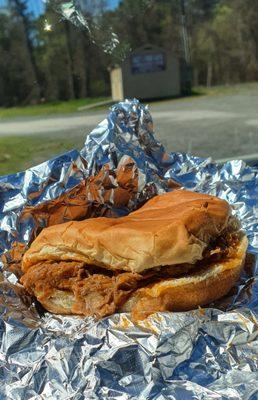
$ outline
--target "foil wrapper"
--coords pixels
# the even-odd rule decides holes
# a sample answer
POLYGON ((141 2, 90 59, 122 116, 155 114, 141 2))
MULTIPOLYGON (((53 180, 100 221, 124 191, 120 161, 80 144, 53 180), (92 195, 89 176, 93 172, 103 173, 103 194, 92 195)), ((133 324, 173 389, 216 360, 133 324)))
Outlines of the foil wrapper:
MULTIPOLYGON (((81 2, 77 0, 45 0, 46 4, 48 5, 60 15, 62 19, 68 21, 77 27, 86 31, 92 44, 98 46, 103 52, 112 56, 113 60, 119 61, 121 62, 126 56, 130 49, 129 43, 120 40, 120 39, 110 24, 106 24, 106 19, 104 13, 114 7, 113 1, 87 1, 81 2)), ((147 2, 144 6, 148 6, 147 2)))
POLYGON ((258 210, 257 169, 248 167, 241 161, 231 161, 222 166, 217 165, 210 159, 202 159, 185 154, 174 153, 168 154, 160 143, 155 139, 152 120, 148 109, 136 100, 121 102, 114 106, 106 119, 97 126, 87 137, 84 148, 80 152, 73 150, 24 172, 0 178, 0 251, 2 258, 0 280, 0 333, 1 341, 0 364, 1 372, 0 399, 40 399, 151 399, 155 400, 176 399, 207 399, 254 400, 258 398, 258 351, 257 332, 258 288, 257 275, 258 231, 258 210), (239 282, 226 297, 206 308, 184 313, 158 313, 134 326, 128 314, 117 314, 97 322, 91 318, 52 315, 44 312, 38 304, 33 304, 18 282, 20 259, 25 249, 43 227, 73 219, 89 218, 102 215, 119 217, 138 207, 154 195, 170 190, 181 185, 192 190, 213 194, 225 199, 232 204, 235 213, 240 219, 249 239, 249 246, 246 264, 239 282))

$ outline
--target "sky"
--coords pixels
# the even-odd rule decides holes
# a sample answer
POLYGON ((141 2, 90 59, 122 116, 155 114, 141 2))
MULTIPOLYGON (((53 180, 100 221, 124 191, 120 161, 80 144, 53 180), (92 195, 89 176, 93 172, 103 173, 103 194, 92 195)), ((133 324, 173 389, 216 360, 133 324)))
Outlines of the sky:
MULTIPOLYGON (((44 1, 42 0, 27 0, 28 6, 29 11, 30 11, 36 16, 40 15, 44 10, 44 1)), ((119 2, 121 0, 107 0, 107 2, 110 7, 111 8, 115 8, 119 2)), ((0 7, 2 7, 6 6, 7 2, 7 0, 0 0, 0 7)))
MULTIPOLYGON (((40 14, 44 11, 44 1, 42 0, 27 0, 28 6, 29 11, 30 11, 36 16, 40 14)), ((6 0, 0 0, 0 8, 3 7, 7 6, 8 1, 6 0)))

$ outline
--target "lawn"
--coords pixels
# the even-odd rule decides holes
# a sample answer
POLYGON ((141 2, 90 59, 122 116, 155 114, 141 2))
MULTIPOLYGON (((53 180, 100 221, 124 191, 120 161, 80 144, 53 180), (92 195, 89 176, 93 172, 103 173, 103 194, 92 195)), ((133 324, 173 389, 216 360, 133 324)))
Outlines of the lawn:
MULTIPOLYGON (((106 108, 109 106, 98 105, 98 103, 111 101, 110 97, 97 97, 95 98, 91 98, 79 99, 42 104, 30 106, 5 108, 0 108, 0 119, 12 118, 26 116, 44 116, 56 114, 67 114, 77 112, 79 108, 86 106, 94 106, 96 103, 96 109, 106 108)), ((192 91, 192 95, 188 96, 189 99, 198 95, 205 96, 224 95, 247 91, 254 88, 258 90, 258 82, 250 82, 241 84, 217 86, 208 88, 203 86, 194 87, 192 91)), ((183 98, 175 98, 174 101, 180 100, 183 98)))
POLYGON ((0 118, 10 118, 26 116, 44 116, 56 114, 65 114, 77 112, 80 107, 86 106, 93 105, 100 102, 108 101, 110 99, 107 97, 99 97, 97 98, 92 98, 78 99, 66 101, 49 103, 29 106, 19 107, 4 108, 0 108, 0 118))
POLYGON ((0 137, 0 176, 3 175, 18 172, 28 168, 34 166, 55 156, 62 153, 75 148, 80 149, 83 145, 83 138, 75 138, 71 139, 57 136, 55 139, 47 136, 36 137, 32 136, 14 136, 10 137, 0 137))
MULTIPOLYGON (((32 135, 28 136, 22 136, 0 137, 0 175, 12 173, 20 171, 36 165, 57 155, 75 148, 80 149, 83 145, 84 137, 75 136, 72 138, 65 136, 61 133, 56 133, 55 138, 46 135, 36 136, 32 135)), ((92 103, 94 100, 99 102, 106 99, 95 99, 73 100, 73 101, 27 107, 23 107, 0 110, 0 117, 8 117, 26 115, 47 115, 57 113, 71 113, 78 110, 81 106, 92 103)), ((239 92, 244 93, 254 89, 258 91, 258 83, 247 83, 230 86, 220 86, 209 88, 201 87, 195 88, 195 96, 187 98, 176 99, 172 101, 190 101, 197 97, 197 94, 203 96, 224 96, 239 92)))
POLYGON ((250 82, 246 83, 242 83, 229 85, 221 85, 209 87, 203 86, 196 86, 192 88, 192 94, 182 97, 181 96, 173 98, 158 99, 147 103, 157 104, 161 102, 166 102, 170 101, 177 102, 185 102, 194 100, 200 97, 204 97, 209 96, 209 97, 216 96, 227 96, 234 95, 239 93, 244 94, 254 90, 258 91, 258 82, 250 82))
POLYGON ((214 96, 224 95, 228 95, 240 93, 244 93, 250 90, 254 89, 258 90, 258 82, 250 82, 246 83, 242 83, 231 85, 221 85, 210 87, 201 86, 195 87, 193 89, 193 95, 214 96))

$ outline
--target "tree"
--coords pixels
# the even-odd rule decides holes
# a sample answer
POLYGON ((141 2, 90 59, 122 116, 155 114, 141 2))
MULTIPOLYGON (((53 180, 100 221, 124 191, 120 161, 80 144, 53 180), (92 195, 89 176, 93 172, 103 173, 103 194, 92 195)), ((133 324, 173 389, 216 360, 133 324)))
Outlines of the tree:
MULTIPOLYGON (((258 5, 253 4, 257 2, 250 2, 250 7, 248 11, 253 17, 247 17, 246 8, 246 2, 242 0, 231 1, 223 0, 215 2, 214 7, 208 7, 205 12, 203 5, 200 12, 193 8, 191 11, 191 41, 193 52, 193 64, 195 72, 195 83, 200 83, 209 85, 214 84, 239 82, 254 78, 258 69, 257 54, 255 50, 258 41, 255 37, 256 29, 252 32, 250 27, 254 26, 255 14, 258 18, 258 5)), ((200 1, 192 0, 191 4, 200 5, 200 1)))
MULTIPOLYGON (((106 94, 109 90, 109 82, 108 65, 115 63, 121 63, 125 54, 130 54, 129 50, 148 44, 161 46, 181 57, 183 56, 180 0, 121 0, 116 10, 108 9, 106 0, 69 2, 49 1, 44 14, 36 18, 28 13, 25 0, 8 0, 10 13, 0 15, 0 106, 32 103, 41 100, 52 101, 106 94), (76 9, 78 2, 83 6, 82 10, 76 9)), ((211 85, 257 79, 258 73, 258 2, 250 0, 189 0, 184 0, 191 50, 195 84, 211 85)))
POLYGON ((16 19, 20 26, 20 31, 23 42, 23 46, 26 47, 26 51, 31 65, 30 68, 32 73, 32 77, 34 80, 34 90, 32 96, 34 101, 38 101, 41 94, 39 78, 39 74, 34 54, 32 39, 32 34, 31 36, 32 31, 31 16, 28 12, 27 7, 27 2, 24 0, 9 0, 10 10, 11 8, 13 18, 15 21, 16 19))
POLYGON ((37 27, 36 47, 37 61, 41 73, 44 78, 43 88, 44 98, 49 101, 59 100, 67 100, 75 97, 74 92, 71 54, 69 54, 67 33, 63 24, 58 23, 58 17, 51 10, 47 9, 45 15, 38 20, 37 27), (50 26, 54 26, 54 30, 45 30, 45 20, 47 20, 50 26))
POLYGON ((28 102, 32 103, 38 100, 38 87, 35 76, 34 71, 29 52, 25 39, 24 27, 19 17, 16 14, 10 13, 9 14, 1 15, 0 32, 0 46, 2 57, 0 57, 0 67, 2 79, 1 88, 2 92, 1 103, 8 106, 18 104, 24 104, 28 102))

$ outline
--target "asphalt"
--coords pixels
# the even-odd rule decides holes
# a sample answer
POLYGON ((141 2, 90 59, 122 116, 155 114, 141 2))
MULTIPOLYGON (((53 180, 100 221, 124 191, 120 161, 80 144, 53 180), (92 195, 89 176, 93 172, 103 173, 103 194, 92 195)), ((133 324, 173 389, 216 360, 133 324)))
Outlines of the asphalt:
MULTIPOLYGON (((258 90, 249 89, 239 93, 211 96, 197 96, 189 98, 151 103, 149 105, 157 138, 163 143, 168 151, 188 152, 201 157, 211 157, 216 160, 220 159, 256 157, 258 160, 258 90)), ((34 118, 20 118, 0 121, 0 136, 23 135, 41 135, 43 141, 45 136, 56 135, 57 141, 66 136, 73 137, 84 137, 101 121, 106 117, 107 112, 102 111, 92 112, 87 111, 66 116, 57 116, 34 118)))

